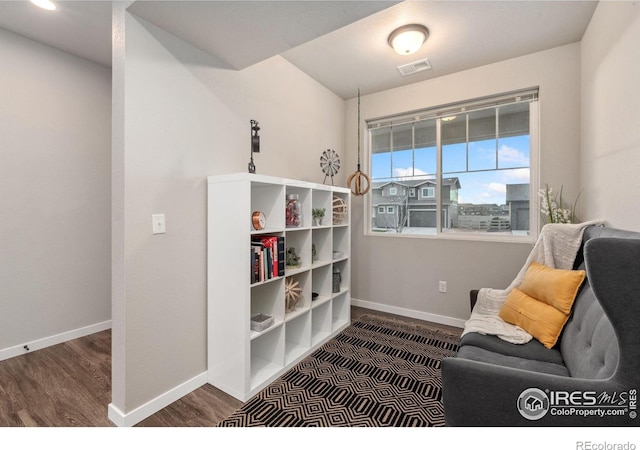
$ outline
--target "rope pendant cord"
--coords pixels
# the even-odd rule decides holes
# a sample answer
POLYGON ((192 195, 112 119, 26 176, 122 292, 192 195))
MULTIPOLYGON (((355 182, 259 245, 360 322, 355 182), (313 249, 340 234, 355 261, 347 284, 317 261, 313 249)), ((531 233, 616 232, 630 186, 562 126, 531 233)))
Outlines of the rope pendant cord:
POLYGON ((351 190, 354 195, 364 195, 370 190, 370 178, 365 173, 361 172, 360 155, 360 141, 361 137, 360 128, 360 91, 358 88, 358 130, 357 171, 348 177, 347 185, 351 190), (352 182, 354 182, 354 186, 352 188, 352 182), (363 184, 365 185, 363 189, 363 184))

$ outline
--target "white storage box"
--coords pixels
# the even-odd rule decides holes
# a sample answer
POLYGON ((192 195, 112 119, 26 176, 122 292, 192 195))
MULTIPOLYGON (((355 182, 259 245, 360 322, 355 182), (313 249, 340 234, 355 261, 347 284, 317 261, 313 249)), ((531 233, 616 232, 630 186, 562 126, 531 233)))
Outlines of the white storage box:
POLYGON ((274 322, 274 318, 271 316, 263 314, 257 314, 251 317, 251 330, 259 332, 264 330, 270 327, 274 322))

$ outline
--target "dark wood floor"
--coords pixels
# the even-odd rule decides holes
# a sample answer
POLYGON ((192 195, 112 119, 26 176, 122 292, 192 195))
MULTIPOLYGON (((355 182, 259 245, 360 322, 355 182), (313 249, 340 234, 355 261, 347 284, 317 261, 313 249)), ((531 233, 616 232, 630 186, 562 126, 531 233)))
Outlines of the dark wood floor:
MULTIPOLYGON (((0 362, 0 427, 109 427, 114 426, 107 416, 107 406, 111 401, 111 334, 108 330, 0 362)), ((189 394, 136 425, 142 427, 208 427, 216 425, 242 405, 240 401, 209 385, 205 385, 189 394)), ((422 321, 369 310, 352 306, 352 321, 365 314, 383 315, 407 321, 428 324, 422 321)), ((458 328, 434 325, 439 328, 459 332, 458 328)))
POLYGON ((109 330, 29 353, 0 362, 0 426, 20 427, 25 426, 85 427, 113 425, 107 417, 107 406, 111 400, 111 334, 109 330))

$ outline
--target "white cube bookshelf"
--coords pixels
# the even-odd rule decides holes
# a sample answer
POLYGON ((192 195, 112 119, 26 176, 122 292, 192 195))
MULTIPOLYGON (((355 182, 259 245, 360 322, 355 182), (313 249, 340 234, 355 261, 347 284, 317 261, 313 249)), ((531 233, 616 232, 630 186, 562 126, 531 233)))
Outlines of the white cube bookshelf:
POLYGON ((246 401, 298 362, 350 324, 350 190, 346 188, 253 174, 242 173, 208 177, 208 382, 242 401, 246 401), (300 268, 286 267, 283 276, 274 271, 272 277, 259 281, 252 280, 252 242, 266 236, 284 237, 284 248, 294 247, 301 260, 300 268), (288 194, 297 194, 302 216, 300 227, 286 227, 285 222, 285 208, 288 194), (285 282, 290 279, 297 282, 303 295, 295 310, 287 312, 285 302, 285 282), (274 317, 274 324, 262 331, 251 331, 251 316, 265 314, 274 317), (343 221, 336 223, 331 213, 335 196, 348 207, 343 221), (267 220, 264 229, 255 230, 251 215, 256 211, 262 212, 267 220), (334 267, 340 270, 342 280, 339 292, 333 292, 332 280, 334 267), (313 221, 312 210, 323 208, 327 211, 321 225, 313 221), (316 258, 312 260, 312 247, 316 249, 316 258))

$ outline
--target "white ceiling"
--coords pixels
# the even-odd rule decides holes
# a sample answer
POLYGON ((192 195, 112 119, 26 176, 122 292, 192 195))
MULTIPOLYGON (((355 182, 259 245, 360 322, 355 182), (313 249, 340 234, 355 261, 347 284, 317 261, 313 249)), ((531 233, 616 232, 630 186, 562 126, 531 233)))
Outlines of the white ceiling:
POLYGON ((224 61, 233 69, 239 70, 286 51, 338 29, 396 3, 391 1, 329 1, 325 0, 283 1, 136 1, 127 10, 224 61))
POLYGON ((51 12, 41 9, 33 5, 28 0, 12 1, 0 0, 0 27, 23 35, 37 41, 104 65, 111 66, 111 2, 95 1, 80 1, 58 2, 59 10, 51 12))
MULTIPOLYGON (((380 1, 296 1, 292 0, 278 1, 152 1, 138 0, 128 10, 227 63, 231 70, 238 70, 279 54, 344 99, 353 98, 359 88, 364 95, 571 43, 580 41, 598 2, 589 0, 573 1, 542 0, 498 1, 380 1), (391 30, 408 23, 421 23, 430 29, 429 39, 418 53, 408 56, 395 55, 386 42, 391 30), (433 69, 403 77, 396 66, 413 62, 427 57, 433 69)), ((55 12, 44 11, 23 0, 19 1, 0 1, 0 27, 107 66, 111 65, 111 1, 58 1, 59 10, 55 12)))

